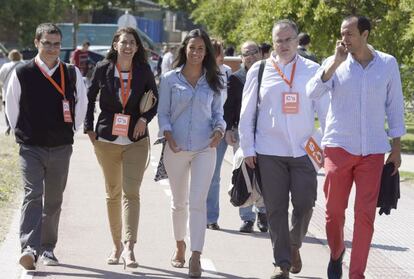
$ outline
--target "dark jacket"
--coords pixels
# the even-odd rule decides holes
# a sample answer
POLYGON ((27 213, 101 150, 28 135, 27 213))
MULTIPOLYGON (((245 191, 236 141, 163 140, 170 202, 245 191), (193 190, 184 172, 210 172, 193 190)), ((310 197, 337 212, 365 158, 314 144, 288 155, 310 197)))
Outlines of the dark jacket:
MULTIPOLYGON (((101 111, 96 124, 95 130, 98 136, 110 141, 116 140, 117 136, 112 135, 112 129, 114 114, 121 113, 123 109, 122 104, 115 89, 115 81, 114 77, 115 69, 115 64, 107 60, 105 60, 97 64, 97 65, 91 81, 91 85, 88 91, 88 106, 87 113, 84 125, 85 132, 93 130, 94 122, 94 117, 95 103, 99 92, 99 104, 101 111)), ((131 85, 131 93, 126 105, 124 114, 131 115, 128 133, 129 139, 134 142, 148 136, 148 130, 146 130, 145 135, 135 139, 133 137, 133 130, 138 120, 141 116, 145 118, 148 124, 156 114, 158 102, 151 110, 141 115, 139 111, 139 103, 144 93, 151 89, 154 93, 158 100, 158 92, 152 71, 148 64, 133 65, 131 85)))
POLYGON ((233 128, 237 128, 239 122, 242 99, 242 95, 244 86, 246 79, 247 72, 243 64, 240 69, 230 76, 228 80, 228 94, 227 99, 224 105, 224 119, 226 123, 226 130, 230 130, 233 128))
POLYGON ((391 175, 394 169, 394 163, 389 163, 384 166, 381 178, 380 192, 378 198, 377 207, 381 207, 379 213, 381 216, 384 212, 387 215, 389 215, 392 208, 395 209, 397 208, 398 199, 400 198, 400 180, 398 171, 394 176, 391 175))
POLYGON ((303 57, 313 61, 317 63, 319 63, 315 55, 308 51, 305 47, 301 46, 299 46, 297 50, 298 54, 303 57))

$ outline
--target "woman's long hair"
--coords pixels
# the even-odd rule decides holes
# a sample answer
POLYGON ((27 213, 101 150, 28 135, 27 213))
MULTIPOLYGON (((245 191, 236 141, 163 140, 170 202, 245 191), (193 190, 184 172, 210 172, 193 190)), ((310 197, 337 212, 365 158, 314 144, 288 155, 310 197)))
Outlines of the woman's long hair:
POLYGON ((110 61, 115 64, 117 62, 117 58, 118 54, 116 49, 115 51, 113 44, 118 42, 121 35, 124 34, 130 34, 134 37, 137 44, 137 50, 133 57, 132 63, 135 64, 147 64, 147 56, 146 51, 138 34, 136 30, 130 27, 125 27, 118 29, 114 35, 111 45, 111 47, 107 55, 106 54, 106 59, 110 61))
POLYGON ((206 79, 211 89, 218 94, 223 87, 219 69, 216 63, 215 52, 213 48, 208 34, 204 31, 200 29, 195 29, 190 31, 184 39, 179 48, 177 57, 174 62, 174 67, 178 67, 186 64, 187 57, 186 54, 186 50, 189 40, 193 38, 202 38, 204 42, 206 49, 206 54, 203 60, 202 65, 206 71, 206 79))

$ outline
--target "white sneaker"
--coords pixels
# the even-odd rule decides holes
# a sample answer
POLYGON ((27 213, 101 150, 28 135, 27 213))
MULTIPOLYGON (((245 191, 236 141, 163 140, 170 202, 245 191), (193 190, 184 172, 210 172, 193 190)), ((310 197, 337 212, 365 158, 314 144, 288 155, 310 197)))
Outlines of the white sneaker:
POLYGON ((25 248, 22 253, 19 260, 19 263, 24 269, 29 270, 35 270, 36 256, 36 252, 29 246, 25 248))
POLYGON ((59 261, 58 260, 55 256, 53 252, 54 251, 44 251, 41 257, 43 265, 48 266, 57 266, 59 265, 59 261))

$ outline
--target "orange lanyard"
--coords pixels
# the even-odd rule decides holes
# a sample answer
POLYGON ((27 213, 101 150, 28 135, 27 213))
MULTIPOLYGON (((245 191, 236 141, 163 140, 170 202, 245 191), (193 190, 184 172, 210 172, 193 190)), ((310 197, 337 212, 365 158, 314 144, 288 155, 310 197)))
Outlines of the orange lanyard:
POLYGON ((124 88, 124 84, 121 71, 118 64, 116 64, 116 67, 119 74, 120 84, 121 94, 123 110, 125 110, 126 104, 128 100, 130 92, 131 84, 131 70, 129 71, 128 76, 128 80, 126 89, 124 88))
POLYGON ((274 61, 272 59, 272 63, 275 69, 281 77, 285 82, 285 83, 289 85, 290 89, 292 88, 293 84, 294 77, 296 68, 296 60, 292 67, 291 73, 291 77, 289 81, 287 78, 274 61))
POLYGON ((52 84, 63 97, 66 101, 65 92, 65 85, 64 72, 63 65, 61 62, 59 65, 60 71, 60 75, 61 85, 59 86, 56 82, 56 81, 52 79, 50 75, 40 66, 35 62, 36 64, 43 74, 52 84))

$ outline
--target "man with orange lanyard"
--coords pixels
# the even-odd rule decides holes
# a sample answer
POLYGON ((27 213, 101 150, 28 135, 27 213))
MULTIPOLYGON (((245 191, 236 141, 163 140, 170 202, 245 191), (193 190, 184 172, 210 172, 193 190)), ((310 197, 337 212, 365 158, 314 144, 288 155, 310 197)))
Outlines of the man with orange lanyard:
POLYGON ((25 193, 21 213, 20 230, 21 254, 19 262, 28 271, 34 268, 40 254, 44 265, 59 265, 58 261, 54 254, 54 249, 56 245, 63 193, 66 185, 73 141, 74 132, 79 129, 85 117, 87 102, 86 91, 80 71, 76 67, 71 76, 68 66, 59 59, 62 36, 61 32, 56 25, 49 23, 44 23, 37 26, 34 43, 39 53, 33 60, 19 67, 12 73, 7 91, 6 112, 20 148, 21 171, 25 193))
POLYGON ((323 129, 329 100, 324 97, 317 102, 310 100, 306 95, 306 82, 317 72, 318 64, 302 57, 297 54, 298 39, 298 28, 293 21, 285 19, 275 23, 272 33, 274 51, 265 63, 258 99, 258 74, 261 62, 255 63, 248 72, 244 88, 239 127, 240 137, 240 145, 247 164, 252 168, 258 167, 261 177, 262 192, 266 209, 272 243, 275 269, 271 278, 289 278, 290 272, 297 273, 301 272, 302 264, 299 251, 303 239, 307 232, 317 194, 317 181, 315 168, 302 145, 312 134, 314 127, 314 115, 316 110, 323 129), (289 192, 293 206, 291 230, 288 223, 289 192))

